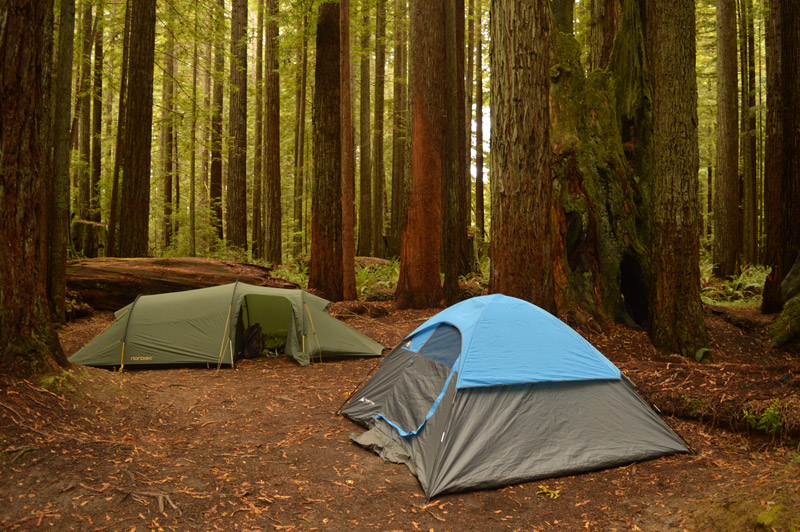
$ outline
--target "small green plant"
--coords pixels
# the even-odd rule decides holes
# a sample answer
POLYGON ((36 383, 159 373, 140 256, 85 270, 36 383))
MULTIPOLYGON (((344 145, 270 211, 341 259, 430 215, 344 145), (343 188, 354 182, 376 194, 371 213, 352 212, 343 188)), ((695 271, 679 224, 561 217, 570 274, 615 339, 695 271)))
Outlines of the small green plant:
POLYGON ((356 287, 359 298, 366 301, 380 299, 390 298, 396 287, 399 277, 399 272, 400 264, 398 259, 393 259, 385 264, 365 264, 356 267, 355 277, 356 283, 356 287))
POLYGON ((63 393, 64 391, 76 393, 76 387, 70 382, 76 378, 73 375, 63 370, 61 373, 43 377, 40 381, 40 386, 45 389, 55 393, 63 393))
POLYGON ((784 407, 776 400, 766 409, 760 414, 744 409, 742 416, 744 420, 748 422, 751 427, 756 430, 762 431, 774 437, 779 434, 783 425, 783 411, 784 407))
POLYGON ((546 486, 539 484, 537 494, 541 494, 552 499, 557 499, 560 495, 560 490, 552 490, 546 486))
POLYGON ((706 411, 708 406, 708 401, 701 399, 693 398, 685 394, 684 400, 688 405, 691 409, 691 414, 694 416, 700 415, 706 411))
POLYGON ((308 264, 301 260, 295 260, 290 263, 284 264, 272 270, 272 275, 297 284, 303 288, 307 288, 308 282, 308 264))
POLYGON ((751 306, 756 305, 760 302, 761 294, 766 277, 770 271, 769 267, 747 265, 743 266, 739 274, 725 279, 719 279, 713 275, 713 265, 707 253, 701 257, 700 265, 701 281, 701 297, 704 303, 709 304, 732 306, 751 306))

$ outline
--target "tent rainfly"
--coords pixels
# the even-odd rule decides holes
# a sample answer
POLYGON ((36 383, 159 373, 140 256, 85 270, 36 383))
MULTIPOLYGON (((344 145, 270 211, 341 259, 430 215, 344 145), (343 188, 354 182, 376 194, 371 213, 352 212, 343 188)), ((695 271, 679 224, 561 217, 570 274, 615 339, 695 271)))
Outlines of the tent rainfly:
POLYGON ((244 332, 252 324, 260 324, 265 338, 271 339, 275 345, 283 345, 286 352, 302 365, 327 357, 354 356, 379 356, 383 350, 381 345, 329 315, 327 309, 330 302, 301 290, 260 287, 238 282, 221 286, 164 294, 141 296, 115 313, 116 319, 113 324, 70 358, 70 362, 93 366, 115 366, 201 363, 232 366, 244 342, 244 332))
POLYGON ((368 428, 366 432, 350 436, 355 442, 379 454, 384 460, 406 464, 417 477, 428 499, 443 493, 503 486, 538 479, 596 470, 675 453, 689 452, 685 444, 637 394, 633 384, 602 354, 567 325, 545 311, 525 301, 497 294, 469 299, 440 312, 417 328, 386 356, 377 372, 351 399, 341 413, 368 428))

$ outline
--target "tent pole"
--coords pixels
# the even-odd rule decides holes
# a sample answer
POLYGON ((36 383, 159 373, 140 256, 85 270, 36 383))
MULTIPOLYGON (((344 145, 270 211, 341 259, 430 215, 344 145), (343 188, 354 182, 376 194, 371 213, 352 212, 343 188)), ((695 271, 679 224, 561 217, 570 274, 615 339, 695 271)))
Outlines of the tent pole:
POLYGON ((122 372, 124 365, 124 353, 127 336, 128 327, 130 323, 135 306, 139 299, 141 294, 136 296, 136 297, 130 308, 128 319, 125 325, 125 332, 124 330, 122 341, 121 356, 119 372, 122 372))
MULTIPOLYGON (((225 337, 228 333, 230 322, 232 310, 232 306, 235 299, 236 288, 237 288, 239 281, 237 280, 234 284, 232 294, 231 301, 229 305, 228 313, 224 330, 219 354, 218 359, 217 372, 219 372, 222 362, 222 358, 224 351, 224 343, 225 337)), ((233 352, 231 346, 231 365, 233 368, 233 352)), ((229 338, 229 342, 232 347, 232 343, 230 343, 230 335, 229 338)))

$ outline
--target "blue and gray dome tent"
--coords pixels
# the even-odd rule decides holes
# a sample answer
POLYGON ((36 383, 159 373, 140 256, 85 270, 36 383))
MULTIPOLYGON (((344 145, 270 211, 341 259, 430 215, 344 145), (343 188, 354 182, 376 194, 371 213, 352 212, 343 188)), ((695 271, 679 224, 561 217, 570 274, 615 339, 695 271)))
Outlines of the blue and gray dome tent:
POLYGON ((379 370, 353 397, 341 413, 369 429, 351 438, 388 461, 406 464, 418 478, 428 498, 448 492, 495 487, 549 477, 579 473, 687 451, 686 445, 637 394, 632 383, 602 354, 575 331, 549 313, 525 301, 499 294, 469 299, 444 310, 422 324, 385 357, 379 370))

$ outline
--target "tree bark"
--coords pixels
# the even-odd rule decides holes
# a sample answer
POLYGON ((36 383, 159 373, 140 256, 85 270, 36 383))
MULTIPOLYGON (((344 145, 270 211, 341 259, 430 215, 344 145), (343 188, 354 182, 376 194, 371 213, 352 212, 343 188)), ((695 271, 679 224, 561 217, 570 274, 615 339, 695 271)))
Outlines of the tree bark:
MULTIPOLYGON (((102 153, 101 141, 102 137, 103 71, 104 54, 103 41, 104 37, 103 8, 104 2, 99 2, 96 17, 97 21, 96 25, 94 67, 92 118, 91 174, 90 185, 90 220, 94 222, 101 222, 100 201, 100 188, 102 153)), ((96 241, 92 243, 96 256, 101 243, 96 241)))
POLYGON ((294 232, 293 239, 293 256, 298 257, 302 251, 304 230, 303 215, 304 179, 305 144, 306 86, 308 54, 307 55, 308 44, 307 31, 308 17, 304 14, 302 25, 302 42, 298 51, 298 61, 301 65, 297 76, 295 139, 294 167, 295 171, 293 206, 294 232))
POLYGON ((257 7, 256 52, 255 91, 256 96, 255 113, 254 166, 252 188, 252 214, 253 224, 251 240, 251 249, 253 257, 264 258, 265 254, 264 244, 266 239, 262 222, 262 213, 264 212, 265 204, 262 194, 265 182, 262 160, 262 153, 265 147, 264 130, 264 93, 266 89, 263 79, 264 35, 264 0, 258 0, 257 7))
POLYGON ((459 300, 458 276, 470 270, 467 249, 467 239, 469 204, 467 190, 466 164, 464 58, 463 54, 464 46, 464 11, 463 0, 448 0, 445 5, 446 20, 444 29, 446 44, 445 94, 451 96, 446 98, 446 144, 445 153, 449 154, 443 162, 442 201, 442 268, 444 275, 444 296, 446 305, 452 305, 459 300))
POLYGON ((749 200, 745 197, 745 222, 749 228, 745 228, 744 239, 751 241, 748 245, 750 249, 748 261, 751 265, 759 263, 759 187, 757 175, 756 82, 754 14, 753 0, 746 0, 748 45, 747 72, 748 81, 746 136, 745 148, 749 164, 745 169, 746 190, 750 191, 749 200))
POLYGON ((475 147, 476 153, 475 214, 478 231, 478 237, 481 243, 485 240, 486 235, 485 224, 484 185, 483 173, 484 169, 483 122, 483 69, 482 56, 483 52, 482 29, 482 6, 479 0, 476 13, 477 32, 475 80, 476 133, 475 147))
POLYGON ((130 35, 132 10, 130 0, 126 0, 125 17, 123 32, 123 47, 121 71, 120 92, 118 106, 118 113, 115 155, 112 183, 111 201, 109 218, 107 256, 118 256, 119 252, 118 236, 119 232, 119 219, 121 212, 121 195, 120 174, 122 170, 125 153, 125 130, 127 110, 128 90, 128 73, 130 65, 129 57, 130 53, 130 35))
POLYGON ((648 5, 647 18, 648 54, 653 90, 653 167, 654 189, 653 230, 650 336, 655 346, 664 350, 694 357, 697 350, 708 345, 700 299, 699 246, 700 224, 698 189, 699 154, 698 150, 695 25, 695 6, 692 0, 681 0, 674 2, 654 2, 648 5))
MULTIPOLYGON (((190 189, 189 220, 190 244, 189 255, 193 257, 196 256, 196 167, 197 149, 196 145, 197 129, 197 93, 198 47, 197 39, 193 42, 192 61, 192 91, 191 114, 190 161, 190 189)), ((195 0, 194 23, 194 30, 197 35, 198 27, 197 0, 195 0)))
POLYGON ((492 188, 491 265, 490 290, 530 301, 551 312, 555 311, 553 270, 551 261, 552 221, 551 149, 549 135, 550 118, 549 107, 550 62, 548 41, 549 17, 546 1, 542 0, 529 4, 516 0, 493 0, 490 24, 492 87, 492 188))
POLYGON ((127 257, 141 257, 148 255, 149 206, 153 91, 153 73, 155 40, 156 0, 136 0, 132 4, 131 25, 130 78, 125 133, 125 154, 123 158, 122 203, 120 223, 120 255, 127 257))
POLYGON ((369 5, 366 0, 362 0, 360 8, 363 12, 360 57, 360 106, 359 179, 360 177, 357 255, 362 256, 372 256, 374 252, 372 197, 371 159, 370 110, 370 59, 369 46, 370 42, 369 5))
POLYGON ((782 263, 782 246, 781 215, 783 178, 782 180, 783 156, 781 141, 783 137, 781 114, 781 10, 780 0, 765 0, 767 17, 765 34, 766 48, 766 96, 767 100, 764 187, 765 235, 765 251, 764 263, 772 269, 766 278, 762 296, 762 313, 777 313, 782 307, 781 283, 790 266, 782 263))
POLYGON ((355 208, 354 204, 355 192, 355 168, 354 133, 352 99, 351 55, 350 50, 350 0, 341 0, 339 17, 340 31, 340 81, 341 85, 340 102, 341 128, 342 202, 342 239, 343 300, 353 300, 357 299, 355 279, 355 208))
POLYGON ((551 0, 552 13, 555 24, 555 29, 563 33, 573 34, 574 6, 576 0, 551 0))
POLYGON ((755 167, 754 154, 749 150, 751 136, 756 132, 750 132, 750 96, 752 89, 749 77, 749 61, 751 49, 751 31, 748 27, 748 20, 752 11, 752 5, 748 5, 747 0, 739 0, 739 22, 740 78, 741 82, 740 105, 740 140, 741 172, 740 176, 741 192, 741 207, 742 261, 746 264, 754 264, 756 260, 757 244, 757 228, 755 224, 756 206, 756 188, 754 171, 755 167))
POLYGON ((217 9, 215 14, 217 25, 219 41, 215 43, 214 76, 213 96, 211 122, 211 159, 209 193, 211 208, 211 224, 216 230, 217 238, 221 241, 223 237, 222 163, 222 119, 224 91, 224 70, 225 54, 223 44, 223 37, 225 30, 225 0, 218 0, 217 9))
POLYGON ((324 297, 332 301, 341 301, 343 296, 342 249, 341 131, 340 106, 340 62, 339 2, 324 2, 319 7, 317 28, 315 82, 313 111, 314 133, 314 177, 312 194, 311 249, 309 271, 309 288, 317 291, 324 297))
POLYGON ((411 179, 406 224, 402 237, 399 279, 394 299, 398 308, 426 308, 440 305, 443 295, 440 280, 441 208, 441 192, 444 160, 446 156, 444 72, 446 67, 444 26, 445 22, 445 8, 444 3, 412 2, 411 9, 410 69, 412 122, 411 157, 411 179))
POLYGON ((590 0, 591 15, 590 28, 590 51, 589 66, 590 70, 599 68, 604 69, 608 67, 614 40, 619 28, 621 12, 620 7, 620 0, 590 0))
POLYGON ((161 136, 163 188, 163 218, 162 222, 163 240, 163 245, 165 249, 171 245, 172 241, 173 191, 173 178, 174 168, 173 155, 174 127, 173 114, 175 63, 174 58, 175 42, 174 33, 170 26, 170 21, 174 19, 174 10, 170 7, 165 17, 166 47, 164 54, 165 69, 162 75, 162 119, 161 136))
POLYGON ((243 250, 247 250, 247 172, 246 168, 247 158, 247 20, 248 4, 247 0, 233 0, 231 11, 231 55, 229 107, 229 135, 226 228, 226 240, 228 244, 243 250))
POLYGON ((0 373, 14 373, 26 376, 38 371, 44 371, 66 366, 67 362, 49 320, 51 311, 46 288, 47 239, 46 220, 46 176, 42 174, 42 152, 50 147, 43 144, 40 126, 46 106, 43 74, 49 55, 45 49, 47 20, 53 9, 52 1, 29 2, 22 0, 7 0, 0 11, 0 135, 0 221, 3 228, 0 237, 0 309, 0 373))
POLYGON ((782 180, 781 189, 781 269, 783 280, 800 252, 800 231, 797 224, 800 219, 800 131, 797 126, 797 120, 800 115, 800 19, 797 14, 800 9, 800 3, 796 0, 781 0, 781 13, 782 17, 780 30, 781 40, 781 77, 780 82, 782 135, 781 139, 782 157, 781 176, 782 180))
POLYGON ((391 218, 389 240, 389 255, 398 258, 400 251, 403 227, 405 219, 406 173, 406 137, 407 133, 406 122, 407 112, 406 89, 407 81, 406 12, 405 0, 395 0, 394 13, 394 29, 393 102, 392 147, 392 169, 391 218))
POLYGON ((53 314, 56 321, 65 322, 66 288, 66 266, 69 212, 69 175, 70 157, 69 134, 72 79, 72 63, 74 36, 75 10, 75 0, 61 0, 60 5, 58 57, 55 84, 53 128, 53 172, 51 197, 52 201, 48 238, 49 244, 48 248, 50 269, 48 279, 49 287, 47 292, 53 304, 53 314))
POLYGON ((384 163, 384 102, 385 78, 386 4, 386 0, 376 0, 376 28, 375 95, 372 155, 373 167, 372 176, 373 180, 372 193, 372 256, 383 258, 385 254, 384 229, 384 202, 385 186, 384 163))
POLYGON ((718 133, 717 138, 717 172, 714 215, 715 223, 713 257, 716 275, 729 276, 735 273, 741 246, 739 203, 737 101, 736 21, 734 0, 719 0, 717 4, 717 48, 718 54, 717 67, 718 71, 717 96, 718 133))
MULTIPOLYGON (((79 157, 80 163, 77 169, 77 183, 78 187, 77 206, 77 212, 79 219, 90 220, 90 179, 91 121, 91 103, 92 99, 91 90, 92 78, 91 74, 92 64, 92 2, 88 0, 83 0, 83 11, 81 17, 82 30, 81 30, 82 48, 80 66, 80 86, 78 90, 79 111, 79 157)), ((92 256, 92 250, 89 242, 81 242, 79 248, 79 252, 92 256)))
POLYGON ((265 26, 266 50, 265 63, 266 67, 265 78, 265 144, 264 148, 265 164, 265 202, 266 208, 264 220, 266 233, 265 244, 265 259, 272 264, 280 264, 282 259, 281 226, 282 212, 281 208, 280 169, 280 102, 278 48, 278 0, 268 0, 267 11, 269 18, 265 26))

